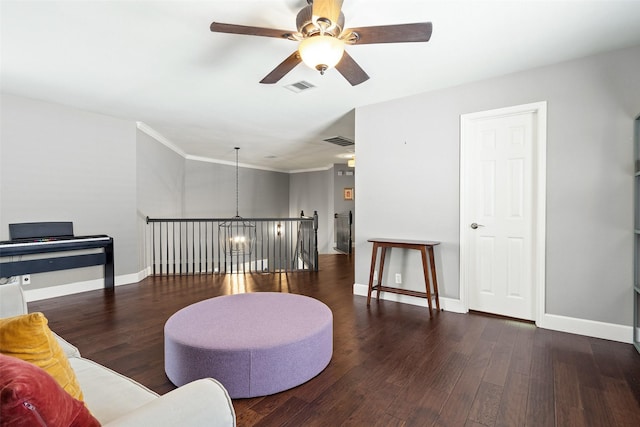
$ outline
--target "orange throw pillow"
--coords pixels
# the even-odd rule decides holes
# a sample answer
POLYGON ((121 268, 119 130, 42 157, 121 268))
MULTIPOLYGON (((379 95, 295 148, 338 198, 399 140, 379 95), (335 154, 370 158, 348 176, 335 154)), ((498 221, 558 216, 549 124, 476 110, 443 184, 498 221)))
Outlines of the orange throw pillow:
POLYGON ((5 355, 12 356, 33 364, 43 369, 56 380, 61 387, 74 398, 82 400, 83 396, 80 386, 63 350, 48 326, 48 321, 43 313, 35 312, 30 314, 0 319, 0 353, 5 355))

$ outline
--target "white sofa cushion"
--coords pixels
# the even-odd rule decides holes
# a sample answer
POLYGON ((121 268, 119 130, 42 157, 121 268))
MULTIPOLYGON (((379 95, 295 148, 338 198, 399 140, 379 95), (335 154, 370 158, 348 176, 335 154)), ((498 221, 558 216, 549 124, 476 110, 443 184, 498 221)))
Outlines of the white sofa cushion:
POLYGON ((138 427, 143 426, 164 427, 187 426, 228 427, 236 425, 235 415, 231 399, 222 385, 217 380, 206 378, 191 382, 160 397, 108 424, 104 427, 138 427))
POLYGON ((84 400, 94 417, 98 419, 101 424, 105 424, 122 416, 157 398, 158 394, 138 383, 114 371, 88 359, 73 357, 68 359, 76 375, 84 396, 84 400))
POLYGON ((78 348, 71 344, 61 337, 52 331, 52 332, 67 358, 77 357, 78 359, 81 355, 78 348))
POLYGON ((16 283, 9 283, 4 285, 0 285, 0 317, 12 317, 24 314, 27 314, 27 302, 21 287, 16 283))

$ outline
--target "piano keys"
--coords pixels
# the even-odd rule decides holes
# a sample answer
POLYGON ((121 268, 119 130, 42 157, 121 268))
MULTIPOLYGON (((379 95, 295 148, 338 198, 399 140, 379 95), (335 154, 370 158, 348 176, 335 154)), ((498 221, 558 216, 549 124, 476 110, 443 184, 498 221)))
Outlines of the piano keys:
POLYGON ((113 238, 106 235, 82 236, 74 236, 71 223, 21 223, 23 224, 9 224, 11 240, 0 242, 0 258, 19 257, 26 255, 60 252, 70 252, 97 249, 101 252, 82 254, 73 254, 44 258, 37 258, 25 260, 1 260, 0 265, 0 277, 7 277, 78 268, 100 265, 104 265, 104 272, 105 288, 114 289, 114 261, 113 238))

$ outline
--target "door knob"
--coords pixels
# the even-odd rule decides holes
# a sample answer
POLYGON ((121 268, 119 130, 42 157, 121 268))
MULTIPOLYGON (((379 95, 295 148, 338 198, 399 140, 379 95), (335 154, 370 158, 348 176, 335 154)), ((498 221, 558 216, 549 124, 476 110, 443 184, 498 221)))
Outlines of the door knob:
POLYGON ((476 229, 480 227, 484 227, 484 225, 478 224, 474 222, 474 223, 471 224, 470 227, 475 230, 476 229))

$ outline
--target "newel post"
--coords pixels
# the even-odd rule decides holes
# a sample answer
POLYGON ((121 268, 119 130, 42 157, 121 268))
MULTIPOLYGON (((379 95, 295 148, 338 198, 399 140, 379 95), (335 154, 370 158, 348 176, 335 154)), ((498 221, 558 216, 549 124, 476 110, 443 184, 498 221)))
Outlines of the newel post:
POLYGON ((313 219, 314 219, 313 227, 314 229, 314 263, 315 271, 318 271, 318 215, 317 211, 314 211, 313 219))

